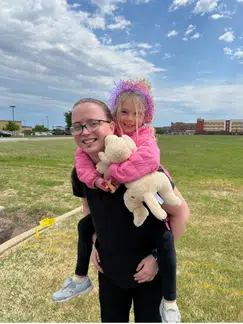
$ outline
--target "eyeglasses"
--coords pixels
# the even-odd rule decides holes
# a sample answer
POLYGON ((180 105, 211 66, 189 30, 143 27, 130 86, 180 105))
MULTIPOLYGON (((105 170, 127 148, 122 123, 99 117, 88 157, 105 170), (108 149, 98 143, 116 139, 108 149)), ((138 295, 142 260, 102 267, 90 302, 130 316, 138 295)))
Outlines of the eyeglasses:
POLYGON ((84 132, 83 131, 85 127, 87 131, 92 132, 98 130, 100 126, 104 123, 110 123, 110 121, 102 120, 91 120, 84 124, 85 125, 79 124, 74 124, 70 127, 70 131, 72 135, 80 135, 84 132))

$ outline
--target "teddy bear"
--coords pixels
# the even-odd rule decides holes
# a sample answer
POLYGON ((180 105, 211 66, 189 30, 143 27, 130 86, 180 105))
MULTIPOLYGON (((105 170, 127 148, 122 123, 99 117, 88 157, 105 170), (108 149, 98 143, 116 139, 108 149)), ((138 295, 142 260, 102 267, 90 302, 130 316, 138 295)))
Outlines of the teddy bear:
MULTIPOLYGON (((135 226, 141 226, 144 222, 149 214, 148 210, 143 203, 144 201, 153 215, 161 220, 165 219, 167 216, 166 212, 163 210, 154 195, 158 193, 166 204, 173 205, 173 206, 181 204, 181 200, 175 195, 168 177, 162 172, 153 172, 146 175, 137 180, 124 184, 127 189, 124 195, 124 202, 129 211, 133 213, 135 226)), ((100 174, 103 174, 107 172, 110 164, 115 163, 121 163, 128 159, 137 149, 135 142, 127 135, 123 135, 119 137, 115 135, 109 135, 105 137, 105 147, 104 152, 99 152, 98 156, 100 160, 95 167, 100 174)))

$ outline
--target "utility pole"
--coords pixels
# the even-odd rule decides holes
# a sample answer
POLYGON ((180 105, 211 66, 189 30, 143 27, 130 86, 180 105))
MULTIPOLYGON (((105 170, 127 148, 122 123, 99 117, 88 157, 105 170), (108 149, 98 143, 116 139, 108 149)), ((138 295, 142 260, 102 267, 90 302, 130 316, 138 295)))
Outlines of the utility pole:
POLYGON ((49 131, 49 120, 48 116, 46 116, 47 122, 47 127, 49 131))
POLYGON ((14 123, 14 113, 15 105, 12 105, 8 107, 12 108, 13 121, 14 123))

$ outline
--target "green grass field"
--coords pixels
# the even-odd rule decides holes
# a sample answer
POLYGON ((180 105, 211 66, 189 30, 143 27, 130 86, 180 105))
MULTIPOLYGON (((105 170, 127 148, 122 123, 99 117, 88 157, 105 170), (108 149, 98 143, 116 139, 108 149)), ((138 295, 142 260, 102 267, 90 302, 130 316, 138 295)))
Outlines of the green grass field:
MULTIPOLYGON (((188 202, 191 210, 191 218, 186 232, 177 244, 178 268, 178 303, 181 310, 183 322, 243 322, 243 246, 242 242, 243 208, 243 137, 209 136, 159 136, 158 141, 161 151, 161 162, 170 172, 177 186, 188 202)), ((15 249, 1 256, 1 265, 0 316, 1 322, 100 322, 96 270, 91 265, 90 274, 96 288, 87 296, 81 297, 64 304, 53 304, 50 297, 53 291, 57 289, 68 274, 73 272, 76 260, 76 246, 77 238, 76 227, 79 217, 77 215, 41 234, 41 239, 37 241, 33 238, 15 249)), ((56 142, 0 143, 1 183, 1 205, 9 207, 4 215, 19 215, 18 221, 31 221, 41 216, 57 215, 80 205, 79 199, 72 197, 69 179, 73 162, 74 144, 70 139, 56 142)))

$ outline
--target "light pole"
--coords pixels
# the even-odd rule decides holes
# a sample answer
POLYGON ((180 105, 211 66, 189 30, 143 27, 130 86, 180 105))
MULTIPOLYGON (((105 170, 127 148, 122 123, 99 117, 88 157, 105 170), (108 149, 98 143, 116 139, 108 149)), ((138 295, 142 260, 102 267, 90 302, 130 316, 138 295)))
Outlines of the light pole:
POLYGON ((14 111, 15 105, 12 105, 8 107, 12 108, 13 122, 14 120, 14 111))
POLYGON ((49 120, 48 116, 46 116, 47 122, 47 127, 49 131, 49 120))

